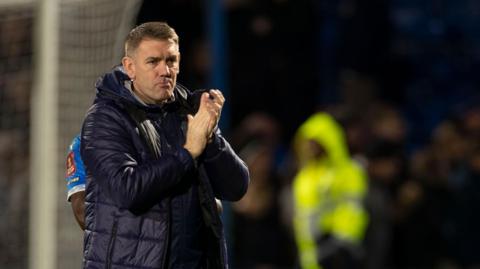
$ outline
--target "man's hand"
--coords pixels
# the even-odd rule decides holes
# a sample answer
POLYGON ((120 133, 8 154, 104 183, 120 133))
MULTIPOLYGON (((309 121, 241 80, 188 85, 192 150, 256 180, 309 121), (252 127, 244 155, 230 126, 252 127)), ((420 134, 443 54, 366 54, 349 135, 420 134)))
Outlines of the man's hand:
POLYGON ((186 141, 184 147, 191 154, 193 158, 197 158, 204 150, 209 138, 212 136, 218 124, 220 118, 221 110, 225 101, 225 100, 222 94, 219 90, 210 90, 208 93, 206 92, 202 94, 198 111, 194 116, 188 114, 188 128, 186 136, 186 141))

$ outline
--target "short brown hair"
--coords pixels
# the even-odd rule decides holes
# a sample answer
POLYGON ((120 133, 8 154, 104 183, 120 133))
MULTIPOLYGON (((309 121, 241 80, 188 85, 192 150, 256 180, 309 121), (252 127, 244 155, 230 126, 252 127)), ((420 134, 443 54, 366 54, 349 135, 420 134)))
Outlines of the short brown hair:
POLYGON ((179 43, 179 38, 177 34, 173 28, 169 26, 166 22, 147 22, 139 25, 130 31, 126 38, 125 43, 125 55, 132 55, 139 45, 144 39, 170 40, 171 40, 178 45, 179 43))

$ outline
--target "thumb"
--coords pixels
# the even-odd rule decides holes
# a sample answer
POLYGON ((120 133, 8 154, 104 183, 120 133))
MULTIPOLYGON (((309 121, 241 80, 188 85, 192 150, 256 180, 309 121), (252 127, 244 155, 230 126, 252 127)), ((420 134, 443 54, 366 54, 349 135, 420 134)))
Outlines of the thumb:
POLYGON ((199 109, 200 109, 206 105, 209 99, 209 94, 208 92, 204 92, 201 96, 200 104, 199 109))
POLYGON ((187 114, 187 122, 189 123, 193 120, 193 116, 191 114, 187 114))

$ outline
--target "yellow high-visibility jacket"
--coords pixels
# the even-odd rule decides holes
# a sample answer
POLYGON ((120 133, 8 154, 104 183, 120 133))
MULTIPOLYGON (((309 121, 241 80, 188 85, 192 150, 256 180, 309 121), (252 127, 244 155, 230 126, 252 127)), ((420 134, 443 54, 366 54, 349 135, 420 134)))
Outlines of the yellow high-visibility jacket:
POLYGON ((357 245, 361 243, 364 236, 368 220, 368 216, 363 204, 363 200, 367 190, 367 184, 365 172, 357 163, 350 158, 342 129, 336 121, 329 115, 325 113, 316 113, 300 126, 294 138, 294 148, 300 166, 293 183, 293 192, 295 208, 294 221, 294 229, 296 241, 299 252, 302 269, 315 269, 322 268, 318 261, 318 254, 322 252, 315 243, 315 239, 327 234, 347 244, 357 245), (312 140, 323 149, 324 153, 321 157, 312 155, 312 140))

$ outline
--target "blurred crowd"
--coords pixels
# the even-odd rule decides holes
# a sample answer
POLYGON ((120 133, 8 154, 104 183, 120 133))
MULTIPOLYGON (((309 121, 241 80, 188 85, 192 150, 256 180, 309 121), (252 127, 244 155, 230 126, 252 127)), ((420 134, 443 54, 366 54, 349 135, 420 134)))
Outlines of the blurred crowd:
MULTIPOLYGON (((445 269, 480 268, 480 97, 480 77, 474 75, 480 63, 480 3, 474 0, 456 1, 436 0, 422 1, 296 0, 225 0, 227 24, 228 87, 227 104, 230 108, 230 129, 224 131, 234 147, 250 168, 251 184, 245 198, 230 205, 228 228, 232 268, 244 269, 298 268, 311 258, 308 253, 315 253, 314 260, 324 256, 325 269, 336 268, 436 268, 445 269), (348 181, 350 177, 325 164, 334 155, 322 136, 332 134, 324 128, 311 136, 300 130, 317 113, 330 119, 340 142, 345 146, 344 159, 357 169, 355 178, 359 182, 352 190, 339 188, 336 179, 348 181), (322 223, 336 214, 324 204, 349 205, 338 222, 322 223), (357 231, 344 231, 344 222, 356 227, 357 231), (317 175, 318 171, 331 176, 309 178, 306 174, 317 175), (296 141, 303 138, 303 150, 299 152, 296 141), (330 249, 339 250, 327 258, 330 249), (297 227, 308 227, 309 232, 297 227)), ((32 13, 0 13, 0 232, 0 268, 25 268, 28 221, 28 166, 29 100, 31 85, 31 47, 32 13)), ((212 70, 205 24, 190 21, 205 22, 206 4, 200 1, 145 1, 137 21, 165 20, 177 29, 181 37, 182 63, 181 82, 192 88, 208 87, 208 74, 212 70)))
MULTIPOLYGON (((234 268, 297 268, 317 268, 308 259, 322 260, 324 268, 478 268, 480 264, 479 232, 479 170, 480 84, 475 73, 479 60, 478 17, 480 6, 476 1, 383 1, 327 0, 323 1, 263 1, 242 5, 245 1, 230 1, 231 32, 236 32, 231 50, 232 73, 233 121, 239 123, 231 134, 235 138, 244 134, 251 142, 234 142, 252 170, 252 187, 245 198, 233 206, 234 268), (352 192, 355 199, 362 198, 368 224, 362 229, 362 217, 336 217, 334 210, 322 207, 324 203, 349 204, 335 185, 335 177, 321 176, 322 163, 313 168, 303 163, 295 147, 295 140, 304 127, 318 112, 328 114, 340 125, 349 154, 365 173, 366 192, 362 193, 361 186, 352 192), (362 231, 358 234, 342 230, 342 218, 362 231), (297 228, 298 214, 307 214, 306 219, 315 223, 297 228), (272 209, 259 216, 258 211, 269 197, 272 209), (333 224, 324 224, 322 219, 339 219, 333 224), (345 251, 345 245, 355 246, 358 251, 345 251), (309 172, 316 178, 309 183, 305 176, 309 172), (312 257, 311 244, 316 246, 316 257, 312 257), (265 184, 266 174, 270 174, 271 184, 265 184), (342 243, 331 244, 336 236, 342 243), (282 259, 268 259, 276 255, 282 259)), ((328 158, 329 145, 319 132, 318 137, 312 136, 314 143, 308 145, 317 159, 328 158)), ((335 169, 323 167, 335 175, 335 169)))
MULTIPOLYGON (((352 157, 366 172, 368 185, 363 204, 368 216, 368 223, 360 244, 363 250, 361 267, 334 266, 330 268, 478 268, 480 261, 478 243, 480 239, 478 212, 480 208, 480 106, 471 106, 456 117, 443 120, 432 132, 430 142, 412 152, 407 152, 408 123, 396 107, 383 103, 377 103, 360 114, 348 114, 341 105, 324 110, 341 125, 352 157)), ((235 143, 244 159, 250 167, 252 183, 246 197, 232 205, 234 214, 233 228, 235 268, 295 268, 299 253, 294 245, 293 218, 295 210, 292 196, 295 174, 301 167, 294 156, 280 142, 280 121, 261 113, 253 113, 247 117, 233 134, 235 143)), ((350 226, 356 222, 351 218, 350 226)))

